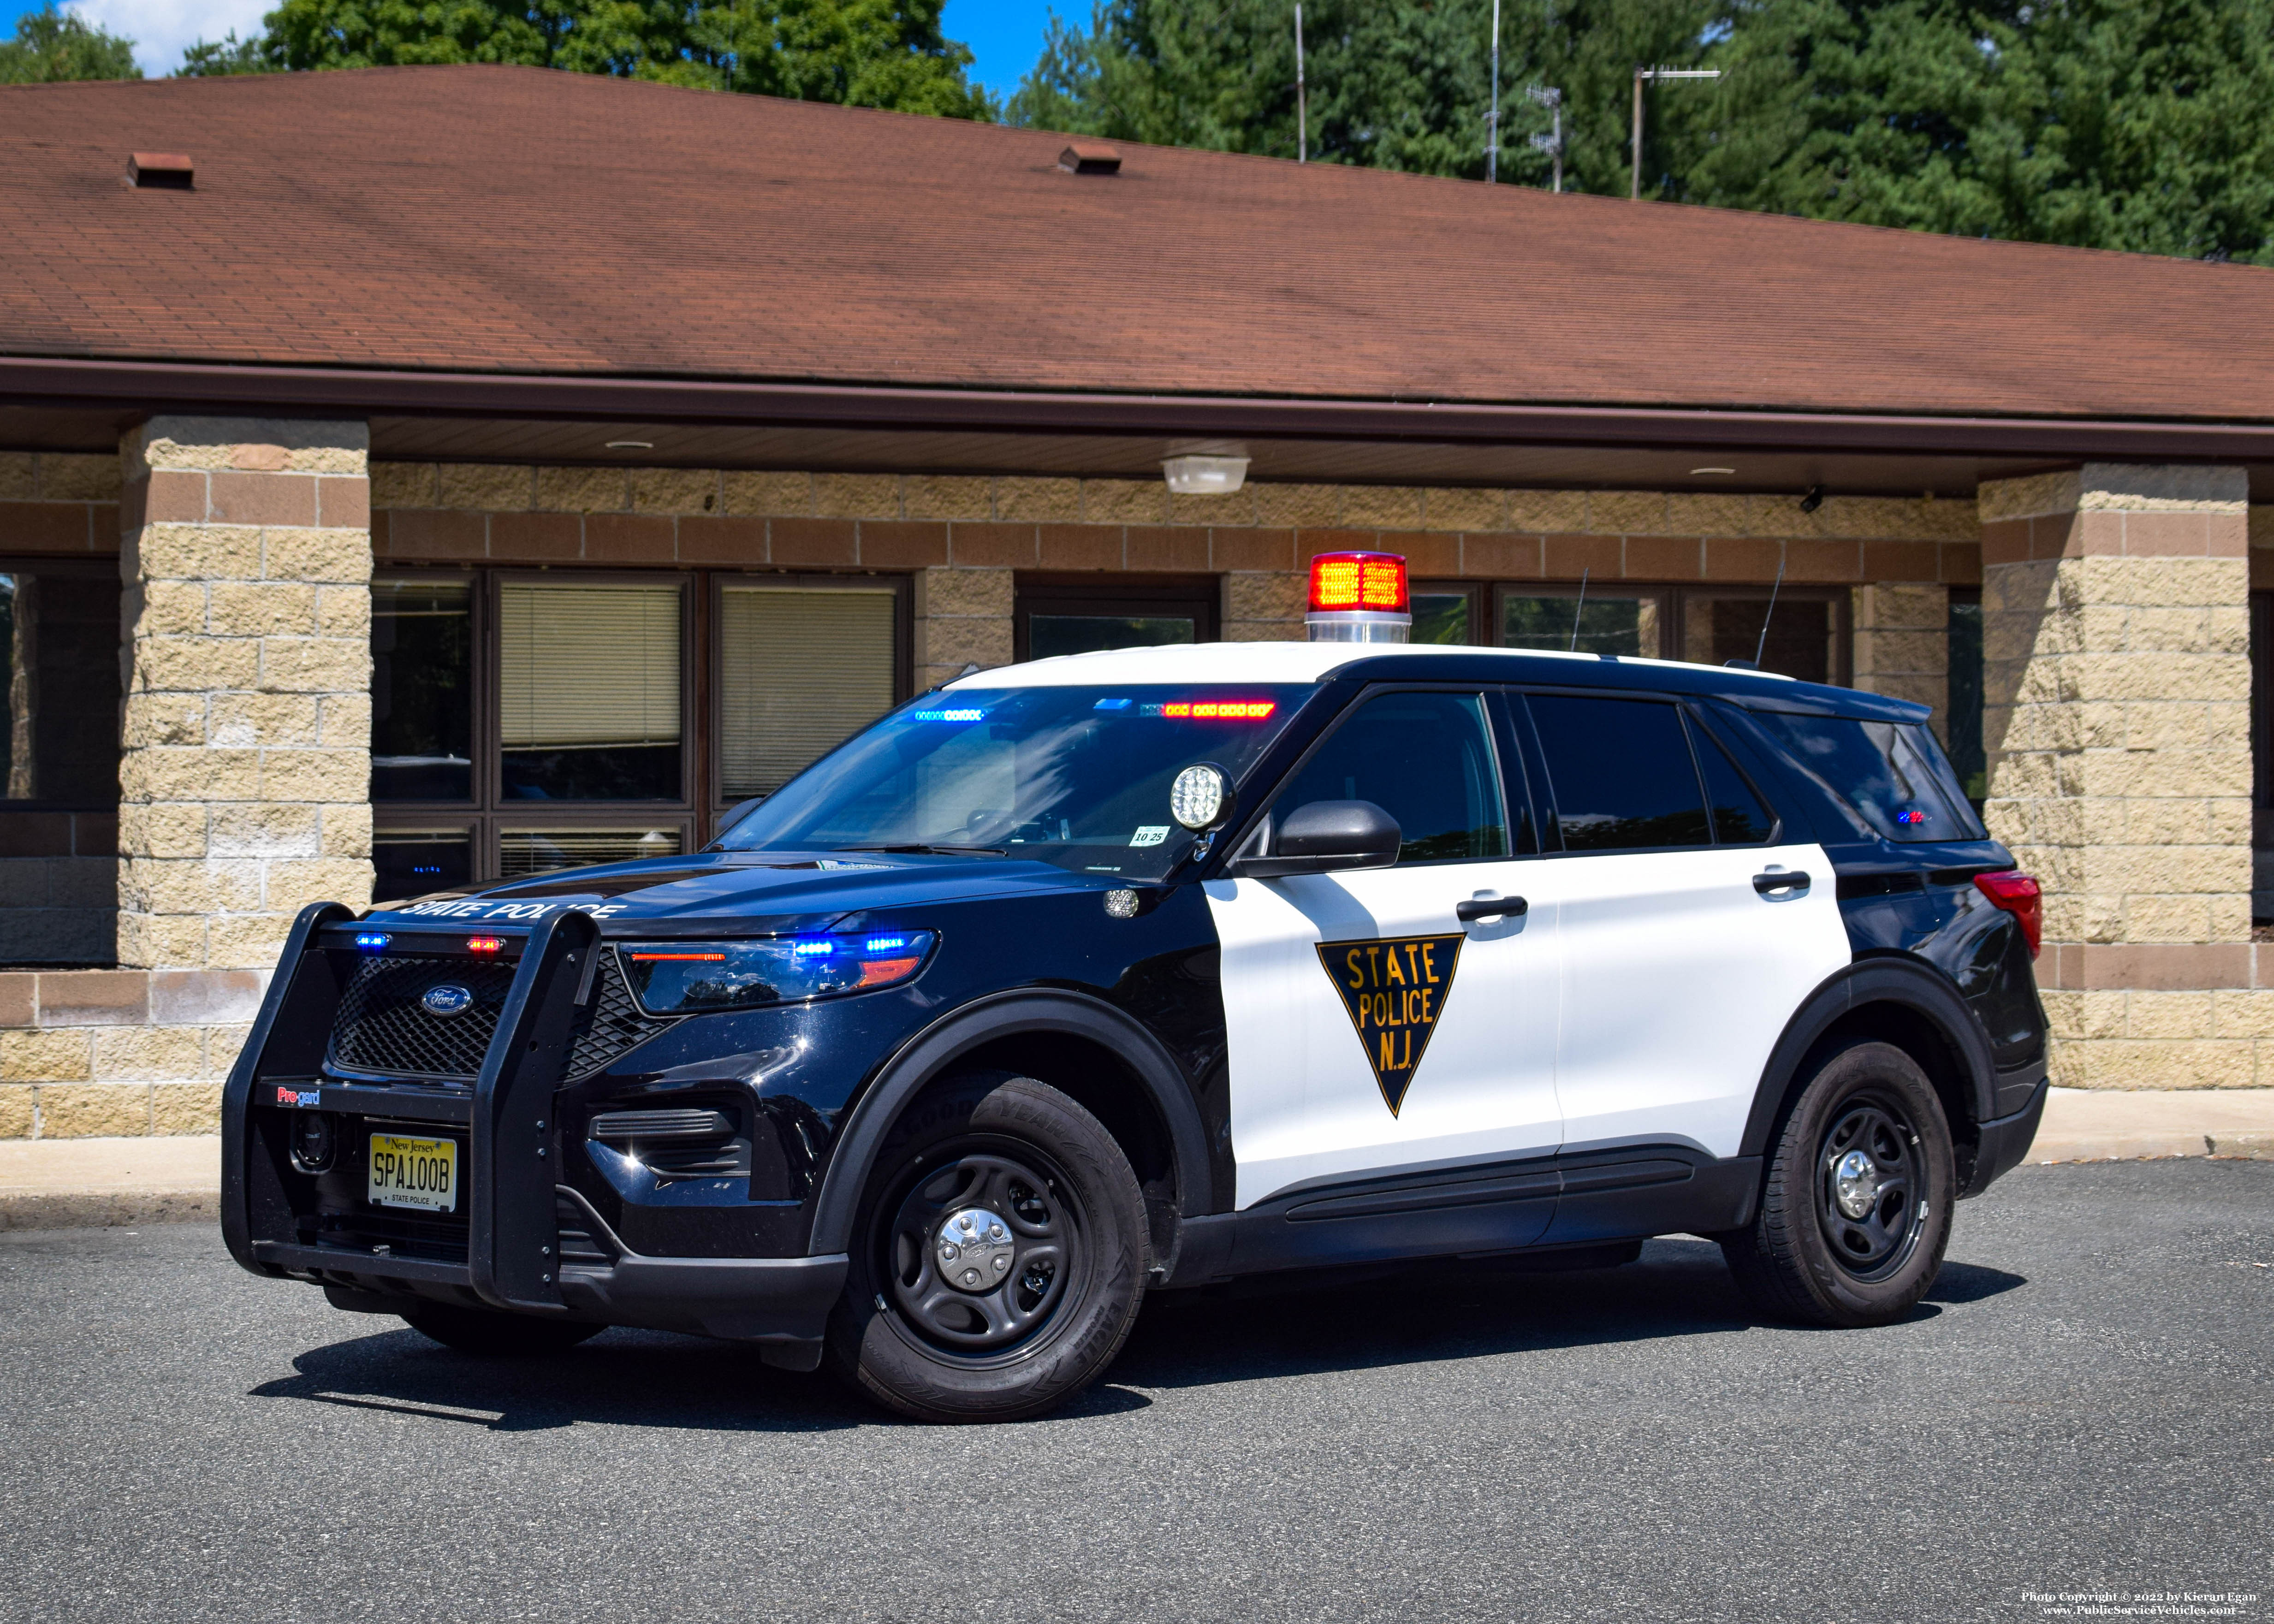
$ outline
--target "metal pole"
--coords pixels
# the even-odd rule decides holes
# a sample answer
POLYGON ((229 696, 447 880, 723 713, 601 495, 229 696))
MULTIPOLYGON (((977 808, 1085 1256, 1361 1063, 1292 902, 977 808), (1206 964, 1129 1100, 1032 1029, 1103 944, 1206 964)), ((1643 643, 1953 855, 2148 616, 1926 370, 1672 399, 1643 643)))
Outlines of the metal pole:
POLYGON ((1301 5, 1298 0, 1293 10, 1298 72, 1297 82, 1299 106, 1299 163, 1307 162, 1306 94, 1301 5))
POLYGON ((1487 151, 1488 184, 1496 183, 1497 157, 1499 149, 1498 129, 1498 105, 1501 8, 1499 0, 1494 0, 1491 61, 1490 110, 1487 117, 1488 138, 1487 151))
POLYGON ((1721 75, 1721 70, 1687 70, 1661 67, 1651 68, 1638 66, 1634 71, 1633 106, 1631 129, 1631 163, 1630 199, 1638 200, 1642 150, 1645 127, 1643 86, 1645 80, 1684 79, 1718 79, 1721 75))
POLYGON ((1562 162, 1563 145, 1561 135, 1560 99, 1553 109, 1553 178, 1552 192, 1560 195, 1562 175, 1562 162))
POLYGON ((1644 114, 1643 86, 1646 71, 1638 65, 1634 71, 1630 129, 1630 199, 1638 201, 1644 114))

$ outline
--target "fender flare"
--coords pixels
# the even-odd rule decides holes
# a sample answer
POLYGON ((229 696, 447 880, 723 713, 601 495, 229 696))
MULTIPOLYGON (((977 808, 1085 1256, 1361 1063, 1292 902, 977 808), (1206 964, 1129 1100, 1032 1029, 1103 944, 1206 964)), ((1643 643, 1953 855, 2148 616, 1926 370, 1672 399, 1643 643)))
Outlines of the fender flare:
POLYGON ((1884 1003, 1901 1004, 1930 1022, 1950 1045, 1966 1069, 1977 1124, 1990 1119, 1994 1114, 1995 1070, 1988 1040, 1978 1020, 1948 978, 1922 961, 1907 955, 1860 959, 1829 976, 1803 1001, 1769 1054, 1745 1127, 1739 1153, 1751 1157, 1767 1154, 1767 1141, 1803 1062, 1827 1029, 1843 1016, 1864 1005, 1884 1003))
POLYGON ((922 1089, 970 1051, 1004 1036, 1053 1032, 1087 1038, 1112 1051, 1137 1075, 1167 1126, 1180 1218, 1213 1211, 1213 1191, 1206 1135, 1190 1084, 1163 1043, 1134 1018, 1094 996, 1053 989, 1009 990, 960 1006, 905 1043, 850 1107, 822 1178, 809 1249, 816 1256, 848 1251, 857 1206, 883 1141, 905 1107, 922 1089))

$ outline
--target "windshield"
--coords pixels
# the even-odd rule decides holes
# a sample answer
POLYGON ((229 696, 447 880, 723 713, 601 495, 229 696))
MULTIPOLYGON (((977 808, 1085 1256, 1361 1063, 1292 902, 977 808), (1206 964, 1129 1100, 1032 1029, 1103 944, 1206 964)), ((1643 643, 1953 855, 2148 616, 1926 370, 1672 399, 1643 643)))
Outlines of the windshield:
POLYGON ((726 850, 922 850, 1021 855, 1081 870, 1148 880, 1163 878, 1189 853, 1196 835, 1177 825, 1170 813, 1170 785, 1182 769, 1204 761, 1224 767, 1235 785, 1312 689, 1297 686, 1047 687, 941 691, 904 706, 806 770, 721 838, 726 850))

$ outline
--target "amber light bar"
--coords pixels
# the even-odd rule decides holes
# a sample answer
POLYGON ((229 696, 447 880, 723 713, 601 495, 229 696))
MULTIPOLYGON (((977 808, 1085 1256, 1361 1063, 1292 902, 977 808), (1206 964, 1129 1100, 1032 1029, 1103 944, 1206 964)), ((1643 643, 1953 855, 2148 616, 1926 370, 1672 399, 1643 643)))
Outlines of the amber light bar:
POLYGON ((1404 643, 1410 634, 1411 620, 1407 561, 1404 556, 1368 551, 1318 553, 1312 560, 1306 625, 1312 641, 1404 643))

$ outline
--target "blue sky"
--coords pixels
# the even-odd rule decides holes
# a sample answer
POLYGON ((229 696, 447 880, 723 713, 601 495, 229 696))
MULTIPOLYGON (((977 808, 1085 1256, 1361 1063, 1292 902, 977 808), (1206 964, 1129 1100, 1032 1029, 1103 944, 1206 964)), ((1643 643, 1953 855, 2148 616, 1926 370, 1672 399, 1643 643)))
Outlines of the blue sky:
MULTIPOLYGON (((977 57, 972 77, 999 96, 1012 93, 1039 55, 1047 18, 1054 8, 1044 0, 949 0, 944 11, 943 29, 947 37, 968 44, 977 57)), ((1068 20, 1086 24, 1089 16, 1087 0, 1060 0, 1055 9, 1068 20)))
MULTIPOLYGON (((163 74, 178 64, 183 51, 199 38, 217 39, 234 27, 241 35, 251 31, 275 0, 79 0, 73 10, 138 41, 138 59, 147 74, 163 74)), ((1050 5, 1047 0, 948 0, 945 11, 945 34, 970 46, 977 57, 974 78, 997 94, 1007 96, 1038 56, 1050 5)), ((41 8, 38 0, 0 0, 0 29, 11 37, 19 16, 41 8)), ((1088 21, 1088 0, 1060 0, 1059 11, 1076 20, 1088 21)))

